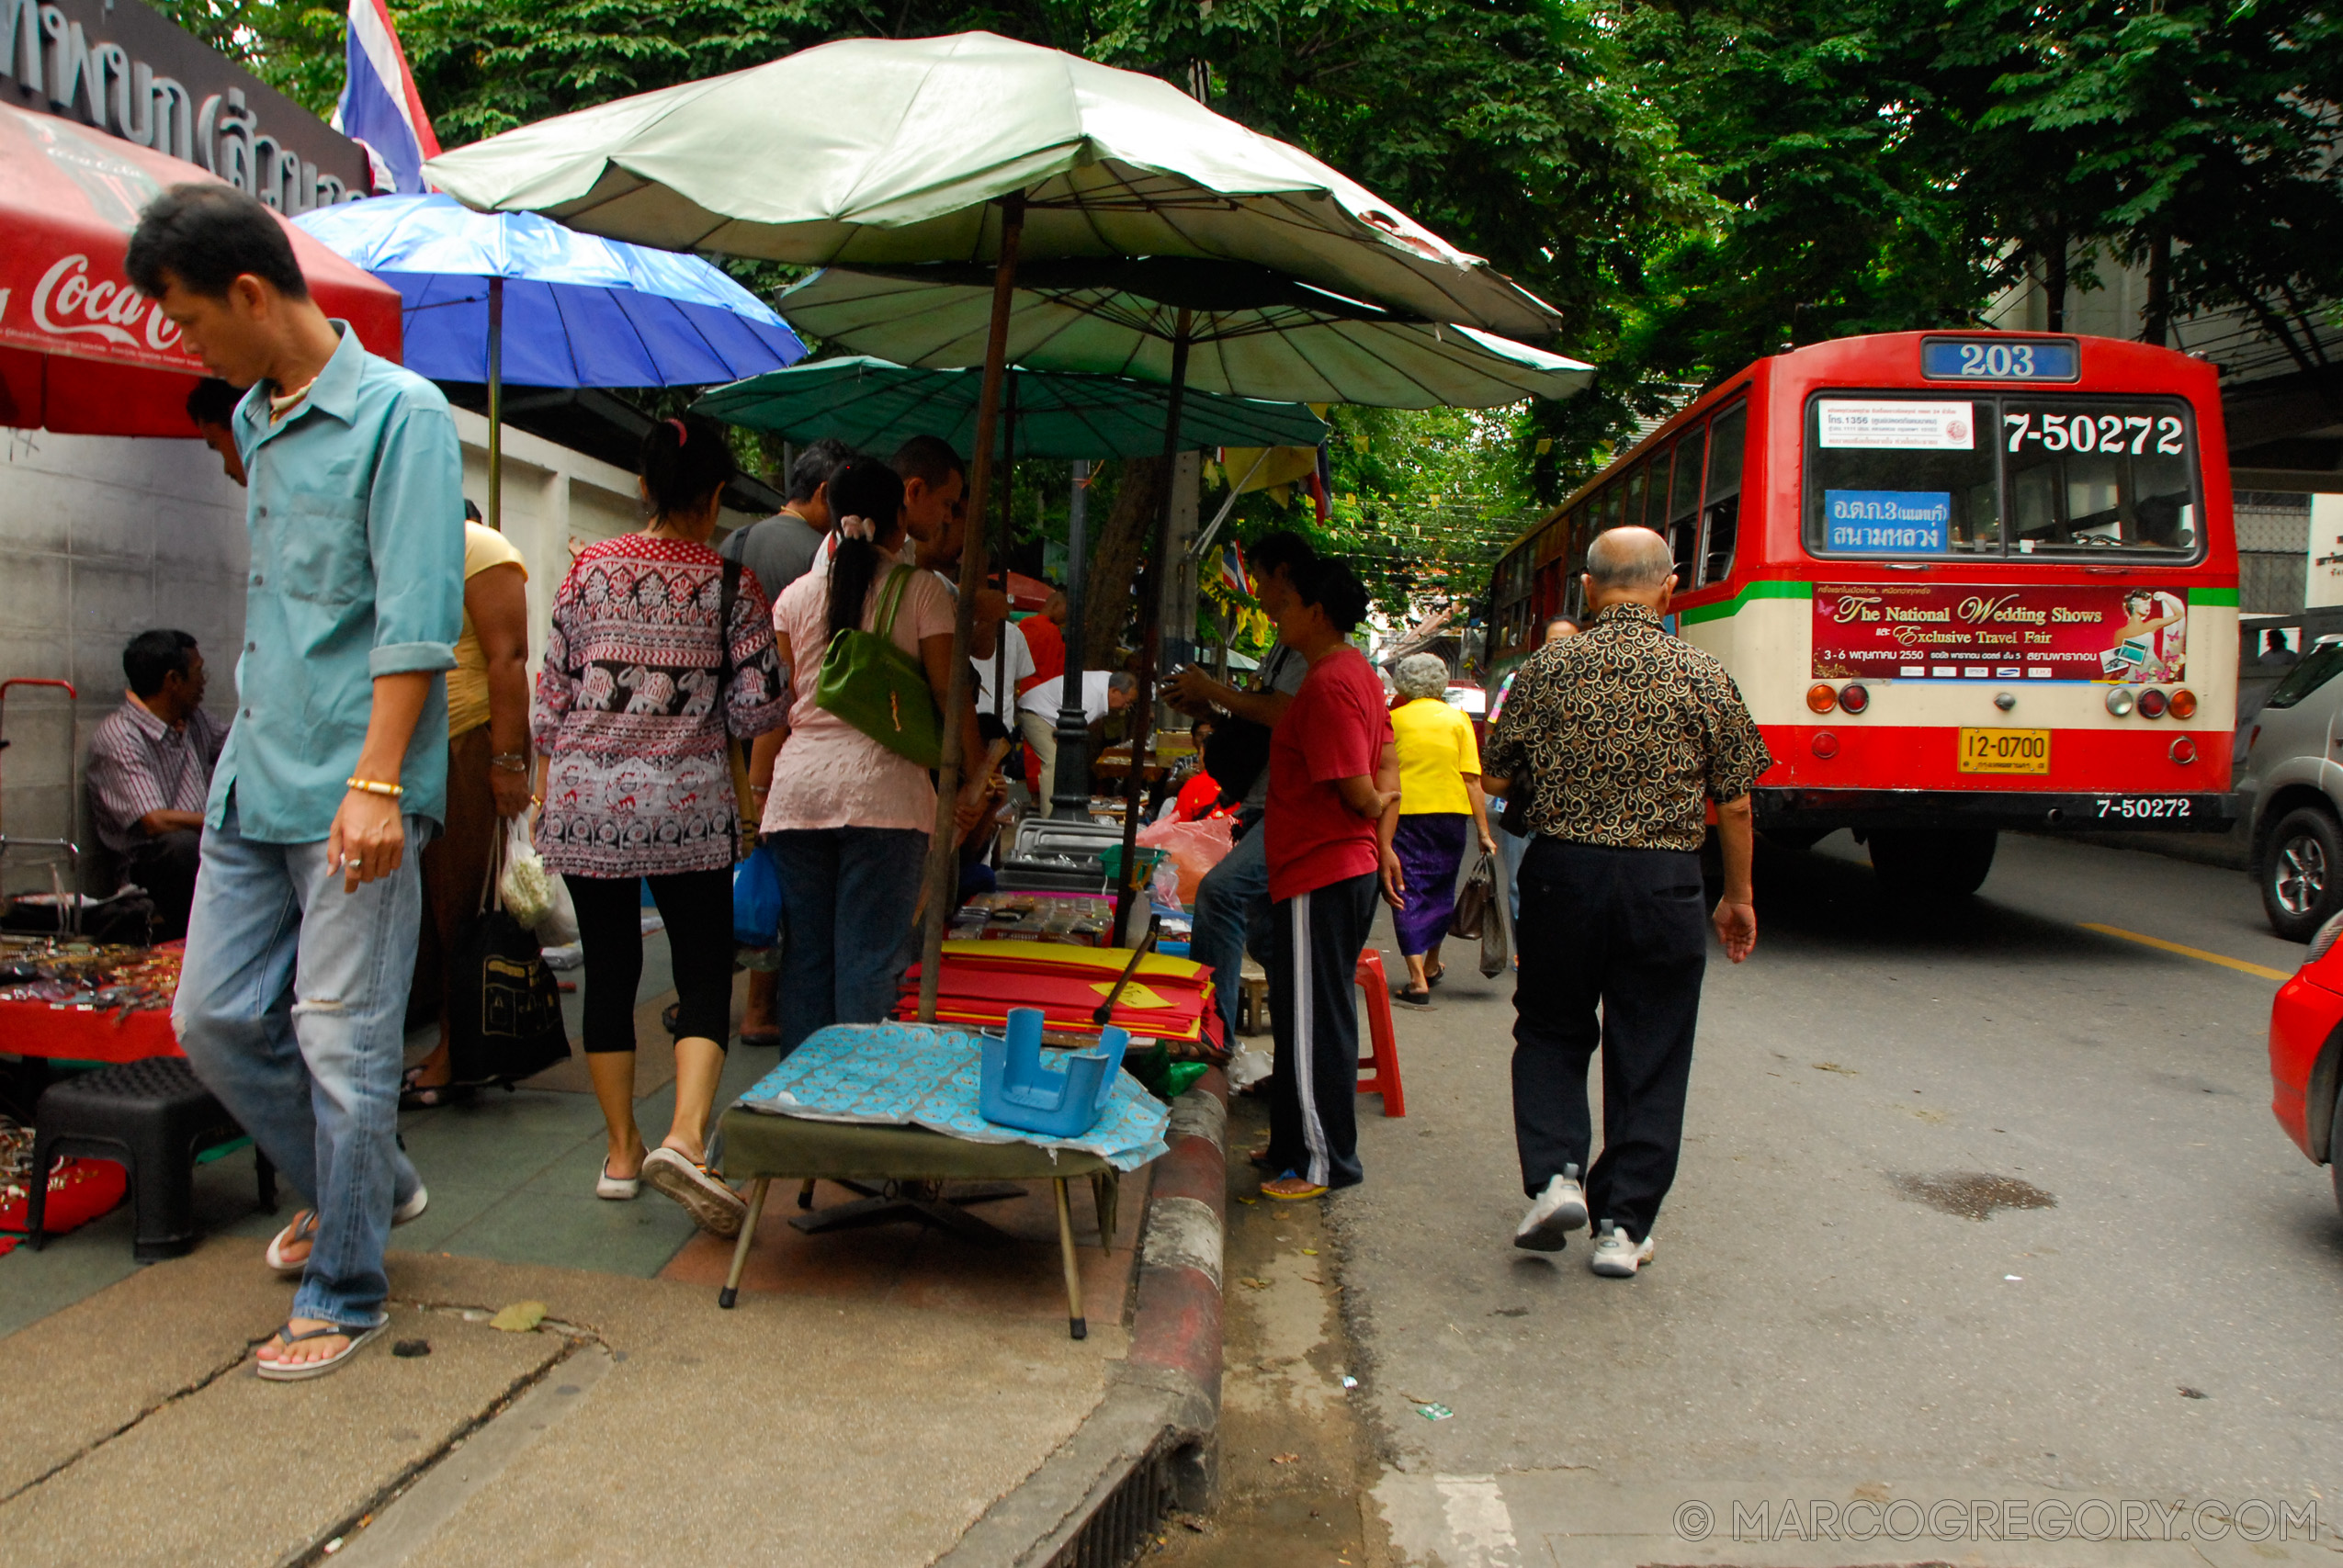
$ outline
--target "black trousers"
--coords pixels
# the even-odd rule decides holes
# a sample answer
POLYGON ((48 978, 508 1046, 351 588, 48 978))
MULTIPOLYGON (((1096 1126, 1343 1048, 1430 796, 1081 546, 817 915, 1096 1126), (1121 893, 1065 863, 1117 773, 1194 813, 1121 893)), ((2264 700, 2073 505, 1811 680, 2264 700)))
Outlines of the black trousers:
POLYGON ((1525 1193, 1534 1196, 1568 1164, 1583 1171, 1590 1217, 1615 1222, 1638 1240, 1647 1235, 1675 1177, 1706 948, 1705 897, 1698 856, 1692 852, 1597 847, 1539 836, 1521 863, 1515 1044, 1511 1066, 1517 1141, 1525 1193), (1598 1043, 1602 1052, 1604 1123, 1602 1156, 1590 1164, 1591 1135, 1587 1074, 1598 1043))
MULTIPOLYGON (((729 1046, 733 956, 731 874, 728 868, 647 877, 651 892, 665 924, 678 997, 677 1038, 700 1037, 729 1046)), ((564 875, 579 923, 583 956, 583 1048, 587 1053, 632 1052, 637 1048, 633 1019, 642 964, 641 908, 638 879, 564 875)))
POLYGON ((200 833, 195 829, 179 829, 156 835, 135 844, 124 856, 120 881, 134 883, 147 890, 154 909, 153 938, 158 942, 185 938, 200 857, 200 833))
POLYGON ((1356 1153, 1358 1036, 1355 971, 1374 918, 1379 878, 1367 873, 1273 904, 1273 952, 1268 969, 1274 1045, 1274 1076, 1271 1081, 1270 1164, 1274 1171, 1293 1170, 1317 1184, 1338 1188, 1357 1184, 1364 1177, 1356 1153))

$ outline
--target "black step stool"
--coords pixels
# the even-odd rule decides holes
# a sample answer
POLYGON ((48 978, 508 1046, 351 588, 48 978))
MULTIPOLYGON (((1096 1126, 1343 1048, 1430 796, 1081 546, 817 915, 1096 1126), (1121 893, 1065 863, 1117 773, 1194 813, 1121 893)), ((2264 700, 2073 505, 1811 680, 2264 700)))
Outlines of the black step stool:
MULTIPOLYGON (((116 1160, 128 1166, 135 1211, 134 1259, 141 1264, 180 1256, 190 1250, 198 1235, 193 1218, 193 1168, 198 1153, 244 1137, 243 1130, 198 1079, 185 1057, 154 1057, 114 1066, 53 1084, 41 1093, 34 1117, 33 1179, 28 1183, 27 1245, 36 1251, 42 1247, 49 1171, 62 1155, 116 1160)), ((260 1209, 276 1212, 275 1168, 255 1146, 260 1209)))

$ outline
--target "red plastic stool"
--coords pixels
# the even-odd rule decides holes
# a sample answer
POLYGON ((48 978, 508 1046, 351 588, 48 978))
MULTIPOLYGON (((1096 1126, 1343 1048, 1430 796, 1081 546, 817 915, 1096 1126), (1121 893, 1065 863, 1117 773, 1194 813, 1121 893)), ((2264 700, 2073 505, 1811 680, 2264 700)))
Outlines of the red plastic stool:
POLYGON ((1395 1032, 1388 984, 1378 951, 1369 948, 1362 952, 1354 974, 1354 982, 1364 994, 1373 1053, 1361 1058, 1359 1092, 1381 1094, 1386 1117, 1398 1118, 1406 1115, 1404 1094, 1396 1051, 1395 1032))

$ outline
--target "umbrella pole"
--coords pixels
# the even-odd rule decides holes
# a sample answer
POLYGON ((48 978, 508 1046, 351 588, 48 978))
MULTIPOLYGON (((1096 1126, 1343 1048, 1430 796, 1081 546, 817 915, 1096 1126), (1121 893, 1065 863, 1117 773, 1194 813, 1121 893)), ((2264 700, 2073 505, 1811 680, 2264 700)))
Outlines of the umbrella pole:
POLYGON ((501 534, 501 437, 502 334, 504 278, 492 276, 489 281, 488 400, 488 505, 486 511, 487 526, 501 534))
POLYGON ((1022 194, 1002 199, 1000 249, 967 506, 974 525, 965 531, 954 632, 935 816, 924 878, 919 1021, 932 1024, 935 1019, 945 932, 955 909, 958 863, 955 807, 962 773, 960 714, 969 704, 973 672, 968 655, 976 595, 984 581, 987 537, 983 525, 1006 362, 1006 347, 1024 212, 1022 194))
POLYGON ((1181 445, 1181 424, 1192 327, 1192 310, 1183 306, 1176 320, 1165 423, 1163 490, 1155 526, 1149 573, 1149 600, 1142 607, 1145 627, 1137 688, 1130 709, 1131 759, 1126 783, 1119 897, 1116 912, 1117 946, 1129 946, 1133 914, 1142 883, 1137 863, 1136 843, 1145 787, 1145 759, 1149 753, 1155 684, 1163 641, 1161 609, 1169 577, 1177 566, 1168 558, 1172 491, 1172 470, 1181 445))
POLYGON ((1087 458, 1073 461, 1070 502, 1066 576, 1069 610, 1063 643, 1065 654, 1061 682, 1061 704, 1056 722, 1056 758, 1049 815, 1057 820, 1090 820, 1090 782, 1086 710, 1081 699, 1086 618, 1086 509, 1091 467, 1087 458))
MULTIPOLYGON (((1012 378, 1006 385, 1002 461, 999 551, 1005 564, 1013 546, 1013 466, 1017 415, 1017 381, 1012 378)), ((1017 706, 1004 691, 1006 632, 1009 623, 1005 620, 996 633, 995 668, 991 685, 997 717, 1009 731, 1009 741, 1016 740, 1017 706)), ((1007 570, 1004 563, 1002 584, 1004 602, 1008 599, 1007 570)))

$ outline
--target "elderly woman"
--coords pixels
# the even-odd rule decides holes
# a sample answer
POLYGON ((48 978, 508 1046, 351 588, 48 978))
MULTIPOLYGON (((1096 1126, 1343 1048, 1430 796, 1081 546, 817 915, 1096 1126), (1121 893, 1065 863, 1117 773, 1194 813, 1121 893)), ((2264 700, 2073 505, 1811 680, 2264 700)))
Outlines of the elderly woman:
POLYGON ((1443 698, 1450 672, 1443 660, 1427 653, 1402 658, 1392 673, 1397 694, 1390 716, 1396 739, 1401 786, 1400 816, 1393 844, 1404 873, 1405 902, 1394 916, 1394 927, 1409 972, 1408 987, 1397 994, 1405 1002, 1424 1005, 1443 975, 1439 949, 1454 914, 1456 883, 1469 820, 1484 852, 1496 852, 1480 783, 1480 763, 1470 719, 1443 698))

